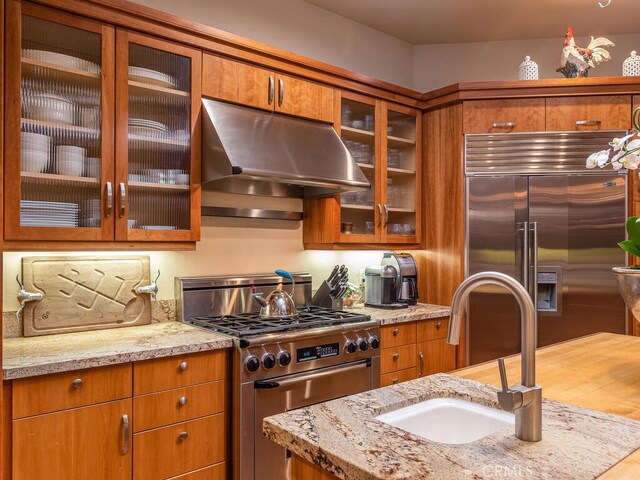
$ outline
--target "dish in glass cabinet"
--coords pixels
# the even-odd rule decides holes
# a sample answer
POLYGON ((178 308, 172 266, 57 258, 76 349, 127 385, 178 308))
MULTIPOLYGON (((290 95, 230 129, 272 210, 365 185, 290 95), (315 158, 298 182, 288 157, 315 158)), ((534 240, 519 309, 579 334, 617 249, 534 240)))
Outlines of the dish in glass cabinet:
POLYGON ((168 88, 176 88, 177 83, 174 78, 166 74, 153 70, 141 67, 129 66, 128 70, 129 78, 130 80, 148 84, 168 88))
POLYGON ((100 73, 100 67, 95 63, 73 56, 49 51, 33 49, 22 49, 22 56, 25 58, 37 61, 74 69, 81 70, 96 74, 100 73))
POLYGON ((138 227, 145 230, 177 230, 177 226, 155 225, 145 225, 143 226, 138 227))

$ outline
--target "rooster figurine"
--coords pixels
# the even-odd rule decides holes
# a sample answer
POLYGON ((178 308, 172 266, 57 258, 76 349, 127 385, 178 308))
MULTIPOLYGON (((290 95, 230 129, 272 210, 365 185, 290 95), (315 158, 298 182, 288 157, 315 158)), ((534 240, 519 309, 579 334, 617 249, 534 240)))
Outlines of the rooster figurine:
POLYGON ((582 48, 575 45, 573 27, 568 27, 565 36, 561 59, 561 67, 556 70, 568 78, 587 77, 589 69, 597 65, 610 59, 612 55, 603 47, 612 47, 616 45, 609 40, 603 37, 595 38, 591 37, 591 41, 587 48, 582 48))

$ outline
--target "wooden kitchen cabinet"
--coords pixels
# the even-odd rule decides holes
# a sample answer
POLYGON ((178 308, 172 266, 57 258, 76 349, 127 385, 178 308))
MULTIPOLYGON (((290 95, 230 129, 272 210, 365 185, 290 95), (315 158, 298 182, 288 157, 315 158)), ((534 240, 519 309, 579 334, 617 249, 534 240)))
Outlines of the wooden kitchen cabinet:
POLYGON ((545 98, 534 98, 532 99, 506 99, 476 100, 464 101, 463 106, 463 133, 467 134, 480 133, 505 133, 541 131, 545 131, 545 98))
POLYGON ((258 67, 213 55, 205 54, 203 58, 203 80, 202 87, 204 96, 239 104, 325 122, 333 122, 334 112, 334 92, 332 88, 323 85, 258 67))
POLYGON ((200 134, 199 123, 201 51, 114 28, 109 25, 44 7, 12 0, 7 3, 6 34, 6 121, 4 235, 5 240, 192 242, 200 238, 200 134))
POLYGON ((84 479, 125 480, 131 478, 132 466, 131 431, 128 424, 131 418, 131 399, 117 401, 14 420, 12 424, 12 480, 25 480, 42 479, 55 480, 84 479))
POLYGON ((363 248, 398 247, 419 246, 422 240, 421 127, 421 116, 417 110, 349 92, 341 92, 340 115, 336 114, 334 125, 354 159, 371 184, 371 189, 366 191, 347 192, 334 197, 304 199, 305 221, 303 227, 305 248, 311 249, 340 248, 353 248, 356 244, 363 248))
POLYGON ((626 130, 630 127, 631 97, 627 95, 598 96, 550 97, 546 99, 546 131, 578 131, 601 130, 626 130))

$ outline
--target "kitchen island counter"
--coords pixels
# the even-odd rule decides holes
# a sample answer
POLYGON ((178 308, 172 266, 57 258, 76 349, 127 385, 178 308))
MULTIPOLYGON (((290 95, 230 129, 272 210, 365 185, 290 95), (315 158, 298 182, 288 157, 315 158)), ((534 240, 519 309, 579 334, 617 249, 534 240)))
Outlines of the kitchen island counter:
MULTIPOLYGON (((470 380, 499 384, 496 362, 458 371, 452 375, 435 375, 271 417, 265 420, 265 434, 294 453, 294 478, 307 478, 312 471, 317 480, 336 478, 349 479, 493 478, 506 472, 518 478, 639 478, 640 424, 630 419, 640 419, 640 338, 609 334, 598 334, 537 350, 538 382, 543 387, 543 440, 538 443, 527 443, 516 440, 511 427, 470 444, 448 445, 428 441, 375 420, 375 416, 435 396, 458 397, 496 407, 495 387, 470 380), (603 414, 592 410, 618 414, 603 414)), ((506 360, 510 383, 520 380, 520 357, 516 355, 506 360)))
POLYGON ((8 380, 135 361, 231 347, 232 339, 227 335, 205 330, 178 322, 163 322, 149 325, 31 337, 5 338, 3 344, 3 380, 8 380))

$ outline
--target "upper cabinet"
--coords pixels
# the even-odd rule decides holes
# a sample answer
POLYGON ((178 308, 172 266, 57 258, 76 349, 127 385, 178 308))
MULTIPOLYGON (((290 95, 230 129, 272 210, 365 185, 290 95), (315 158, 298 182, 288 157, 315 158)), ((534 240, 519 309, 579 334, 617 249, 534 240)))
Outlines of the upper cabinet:
POLYGON ((341 96, 339 116, 336 116, 334 124, 347 148, 371 184, 371 190, 347 192, 335 197, 305 200, 304 242, 307 248, 346 248, 350 245, 371 246, 376 248, 382 245, 417 246, 421 241, 421 116, 417 110, 356 94, 343 92, 341 96))
POLYGON ((463 106, 463 133, 500 133, 544 131, 545 127, 545 98, 535 98, 533 99, 514 99, 478 100, 464 101, 463 106))
POLYGON ((551 97, 546 99, 546 131, 577 131, 600 130, 626 130, 630 127, 631 97, 627 95, 614 95, 610 96, 599 96, 551 97))
POLYGON ((203 96, 262 109, 330 123, 334 121, 334 90, 329 87, 262 68, 213 55, 205 54, 203 60, 203 96))
POLYGON ((97 241, 129 240, 170 241, 196 241, 199 237, 199 127, 197 123, 200 98, 201 52, 142 36, 118 31, 108 25, 26 3, 8 2, 6 44, 5 179, 5 240, 97 241))

